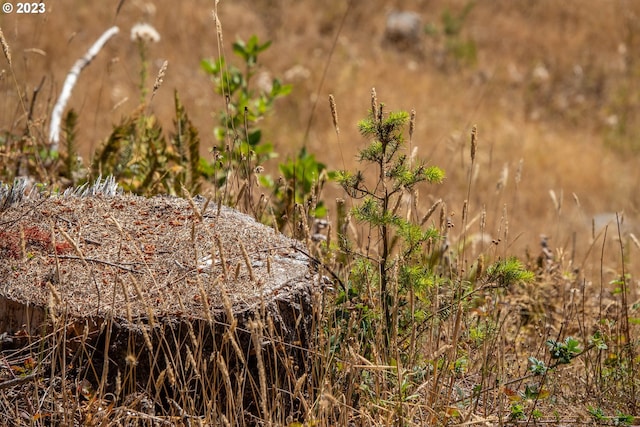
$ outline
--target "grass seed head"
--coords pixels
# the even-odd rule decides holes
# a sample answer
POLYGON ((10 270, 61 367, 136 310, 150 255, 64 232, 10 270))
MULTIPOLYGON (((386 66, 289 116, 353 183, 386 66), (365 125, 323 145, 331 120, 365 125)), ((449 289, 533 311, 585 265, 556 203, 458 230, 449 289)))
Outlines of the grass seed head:
POLYGON ((122 383, 121 372, 122 371, 118 370, 116 375, 115 384, 115 393, 114 393, 116 397, 119 397, 122 391, 122 383))
POLYGON ((334 96, 331 93, 329 96, 329 100, 330 106, 333 122, 334 128, 336 132, 336 134, 339 134, 338 118, 337 109, 334 96))
POLYGON ((412 109, 410 114, 409 131, 409 136, 410 142, 413 138, 413 135, 415 130, 416 118, 416 110, 412 109))
POLYGON ((141 330, 144 340, 146 347, 150 354, 153 354, 153 346, 149 335, 146 327, 143 325, 141 328, 141 330))
POLYGON ((171 386, 175 386, 176 382, 176 380, 175 373, 169 360, 165 354, 165 359, 166 369, 165 369, 169 383, 171 386))
POLYGON ((242 242, 239 242, 242 253, 242 255, 249 273, 250 279, 253 283, 255 281, 255 277, 251 263, 250 259, 247 252, 246 248, 242 242))
POLYGON ((153 88, 152 93, 152 97, 154 97, 157 92, 162 84, 163 83, 166 72, 168 66, 168 62, 169 61, 165 60, 162 65, 156 77, 153 88))
POLYGON ((229 273, 226 260, 224 255, 224 251, 222 243, 219 236, 215 234, 214 238, 218 251, 219 260, 222 267, 225 280, 229 280, 229 273))
POLYGON ((477 145, 477 125, 474 125, 471 132, 471 161, 474 162, 475 160, 477 145))
POLYGON ((371 93, 371 109, 374 120, 378 117, 378 105, 377 96, 375 88, 372 88, 371 93))
POLYGON ((235 273, 234 277, 234 281, 237 281, 239 277, 240 274, 241 264, 239 261, 236 265, 235 273))
POLYGON ((0 44, 2 47, 3 52, 8 62, 10 67, 12 67, 12 59, 10 49, 1 28, 0 29, 0 44))
POLYGON ((62 299, 60 294, 54 285, 49 281, 47 284, 51 296, 53 300, 52 301, 55 305, 50 308, 59 307, 60 307, 62 303, 61 304, 62 299))
POLYGON ((219 19, 217 13, 217 7, 219 0, 216 0, 215 4, 215 8, 212 12, 212 17, 214 21, 216 28, 216 34, 219 41, 219 44, 222 45, 223 43, 223 36, 222 27, 219 19))
POLYGON ((209 302, 209 298, 203 285, 201 281, 198 281, 198 286, 199 294, 202 305, 203 310, 205 317, 210 325, 213 324, 213 319, 211 313, 209 302))
POLYGON ((125 359, 126 364, 129 366, 133 367, 137 366, 138 362, 137 357, 132 353, 128 353, 125 359))
POLYGON ((166 374, 166 369, 164 370, 162 370, 155 380, 155 388, 159 390, 162 386, 163 385, 166 374))

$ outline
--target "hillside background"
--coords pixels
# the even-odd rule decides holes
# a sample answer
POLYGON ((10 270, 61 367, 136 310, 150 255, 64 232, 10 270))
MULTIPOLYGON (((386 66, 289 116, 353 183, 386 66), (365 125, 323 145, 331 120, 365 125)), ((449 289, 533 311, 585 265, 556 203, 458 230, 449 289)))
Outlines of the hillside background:
MULTIPOLYGON (((538 256, 540 235, 545 234, 558 257, 573 258, 575 267, 598 268, 599 263, 582 263, 587 253, 599 259, 600 249, 590 250, 592 217, 605 212, 624 212, 624 226, 637 233, 640 135, 639 65, 640 2, 628 1, 541 0, 533 2, 502 0, 474 2, 454 35, 445 35, 446 15, 460 17, 469 1, 312 1, 274 0, 260 2, 222 0, 217 7, 224 36, 224 55, 232 62, 231 42, 255 34, 274 43, 261 57, 263 76, 279 77, 294 87, 291 95, 276 102, 274 112, 261 124, 265 140, 273 142, 279 155, 266 170, 277 177, 277 162, 296 154, 304 145, 332 170, 355 166, 357 149, 364 143, 355 124, 367 114, 372 86, 389 109, 416 110, 418 119, 414 140, 419 156, 447 171, 445 184, 421 188, 420 201, 423 208, 442 197, 453 214, 462 212, 469 170, 469 134, 473 123, 478 125, 480 139, 470 205, 471 218, 487 210, 487 229, 498 242, 498 253, 538 256), (417 45, 402 49, 384 40, 386 15, 394 9, 418 12, 426 30, 417 45), (326 97, 333 93, 337 102, 341 135, 339 143, 334 131, 326 97)), ((79 112, 79 136, 82 154, 87 160, 119 120, 139 107, 139 54, 128 33, 136 22, 147 22, 157 29, 162 39, 150 47, 150 85, 164 60, 170 61, 165 81, 150 107, 167 130, 172 126, 174 88, 178 92, 205 145, 214 145, 213 130, 224 101, 214 93, 208 76, 199 68, 201 59, 219 57, 211 1, 178 2, 50 0, 45 15, 0 14, 0 24, 12 51, 17 84, 28 97, 44 79, 36 117, 45 121, 71 66, 107 28, 116 24, 121 30, 81 75, 68 106, 79 112)), ((25 120, 12 76, 3 60, 0 66, 0 115, 4 128, 20 129, 25 120)), ((620 257, 613 243, 606 254, 611 263, 619 263, 620 257)), ((633 265, 639 249, 630 243, 626 254, 633 265)), ((342 195, 336 185, 330 185, 327 199, 342 195)), ((271 80, 258 75, 255 83, 271 80)))

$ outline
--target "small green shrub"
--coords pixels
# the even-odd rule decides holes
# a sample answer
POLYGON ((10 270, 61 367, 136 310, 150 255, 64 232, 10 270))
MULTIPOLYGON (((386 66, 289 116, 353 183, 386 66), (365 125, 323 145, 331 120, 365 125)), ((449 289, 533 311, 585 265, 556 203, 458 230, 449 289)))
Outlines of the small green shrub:
POLYGON ((441 16, 441 21, 440 25, 432 23, 427 24, 424 29, 425 33, 435 39, 439 40, 443 43, 445 51, 455 64, 466 65, 474 65, 477 61, 477 47, 475 41, 470 38, 463 38, 461 34, 465 23, 470 13, 475 6, 475 2, 469 1, 460 12, 456 14, 449 9, 445 9, 441 16))
POLYGON ((104 144, 97 151, 92 163, 92 172, 94 176, 113 175, 125 190, 138 194, 148 195, 162 193, 180 195, 184 186, 190 193, 198 192, 205 169, 200 159, 200 139, 197 131, 191 122, 182 104, 176 90, 174 94, 175 108, 174 131, 167 139, 155 115, 145 113, 144 105, 131 115, 124 118, 120 124, 115 126, 104 144))
MULTIPOLYGON (((300 206, 304 208, 303 214, 310 220, 316 218, 325 218, 328 210, 322 197, 322 190, 326 181, 335 179, 336 173, 327 169, 326 165, 316 160, 315 155, 310 153, 303 147, 295 158, 279 164, 279 169, 283 182, 274 182, 269 175, 262 175, 259 180, 265 187, 273 189, 272 207, 280 230, 296 215, 295 206, 300 206)), ((299 233, 294 233, 299 237, 299 233)))
POLYGON ((371 239, 380 243, 371 248, 373 267, 366 269, 372 273, 350 285, 359 292, 363 285, 370 289, 377 289, 383 333, 389 343, 391 332, 394 328, 393 313, 397 313, 401 298, 411 291, 415 290, 416 274, 421 272, 414 268, 419 262, 421 251, 427 242, 432 242, 439 237, 434 228, 424 229, 399 215, 399 207, 403 197, 412 192, 420 182, 440 183, 444 177, 444 171, 434 166, 428 166, 422 162, 415 162, 404 153, 405 145, 403 129, 410 122, 410 115, 402 111, 385 113, 383 104, 378 105, 374 91, 372 97, 372 108, 367 118, 359 122, 358 127, 363 136, 370 139, 369 145, 360 150, 359 162, 375 166, 376 176, 373 185, 366 182, 364 171, 349 172, 345 170, 338 173, 337 180, 349 196, 361 202, 353 208, 353 216, 358 222, 365 223, 375 234, 371 239), (395 282, 398 287, 394 291, 391 284, 399 278, 405 278, 400 282, 395 282))
MULTIPOLYGON (((225 98, 225 108, 218 113, 219 124, 213 131, 218 144, 214 149, 214 161, 218 161, 218 166, 212 170, 209 178, 213 180, 217 188, 224 188, 224 201, 231 201, 234 195, 231 186, 237 194, 245 181, 249 181, 247 196, 251 197, 251 182, 267 160, 277 156, 272 143, 262 141, 262 131, 257 124, 270 112, 276 99, 289 94, 292 88, 290 85, 283 85, 279 79, 273 78, 269 88, 253 88, 252 79, 258 71, 258 55, 269 48, 271 42, 261 43, 255 34, 248 41, 238 40, 233 45, 233 52, 243 60, 244 70, 226 62, 224 57, 214 60, 203 60, 200 65, 206 73, 210 75, 214 85, 214 91, 225 98)), ((262 178, 263 183, 268 182, 267 178, 262 178)))

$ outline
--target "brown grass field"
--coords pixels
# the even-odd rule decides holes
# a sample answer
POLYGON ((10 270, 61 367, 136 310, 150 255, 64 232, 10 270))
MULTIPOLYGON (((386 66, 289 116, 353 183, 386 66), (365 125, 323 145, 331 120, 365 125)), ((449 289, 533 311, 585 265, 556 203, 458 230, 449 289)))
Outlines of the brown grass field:
MULTIPOLYGON (((425 212, 437 199, 443 199, 454 226, 449 232, 453 243, 483 233, 486 238, 467 252, 461 268, 465 270, 483 253, 488 263, 515 255, 534 271, 544 235, 553 254, 553 267, 539 269, 536 282, 519 288, 501 302, 508 313, 524 313, 507 319, 493 348, 461 344, 465 352, 483 352, 484 356, 469 357, 468 376, 453 374, 412 390, 425 398, 409 409, 379 397, 394 390, 383 380, 376 384, 379 400, 362 393, 357 404, 348 399, 356 393, 345 384, 347 376, 328 386, 332 398, 313 400, 305 426, 352 422, 356 425, 455 425, 531 423, 534 406, 548 425, 614 424, 614 419, 593 420, 587 408, 601 408, 608 417, 623 414, 640 416, 639 334, 640 276, 640 191, 640 2, 596 0, 477 0, 456 35, 445 36, 443 12, 461 13, 468 0, 273 1, 223 0, 217 5, 224 38, 219 39, 212 16, 214 1, 196 0, 179 2, 133 0, 98 2, 47 0, 45 14, 0 14, 0 24, 13 64, 0 57, 0 131, 19 134, 26 125, 26 113, 35 88, 39 88, 32 118, 34 131, 45 142, 49 115, 70 68, 105 30, 116 24, 120 30, 80 75, 67 107, 77 110, 79 151, 86 163, 117 123, 140 107, 140 54, 129 33, 133 24, 146 21, 158 30, 161 40, 148 46, 149 88, 164 60, 169 61, 164 82, 148 107, 165 129, 172 128, 175 89, 201 136, 203 156, 211 156, 218 111, 224 110, 224 99, 213 91, 211 80, 200 68, 201 59, 223 56, 233 63, 232 42, 255 34, 273 44, 262 54, 256 82, 276 76, 294 87, 290 95, 277 100, 271 113, 260 123, 264 140, 273 142, 279 157, 266 163, 266 172, 278 177, 277 165, 305 147, 331 169, 355 169, 359 164, 355 155, 366 144, 356 125, 368 112, 372 87, 388 110, 415 110, 418 116, 412 142, 420 157, 446 171, 444 183, 420 187, 418 207, 425 212), (548 375, 544 396, 533 400, 515 396, 527 382, 499 386, 499 381, 526 376, 527 356, 543 357, 546 339, 574 335, 587 347, 587 339, 598 328, 609 328, 610 352, 591 353, 548 375), (403 49, 384 39, 386 14, 395 9, 416 11, 437 35, 422 33, 418 45, 403 49), (484 401, 464 406, 453 394, 470 390, 484 368, 488 355, 497 354, 496 390, 488 390, 484 401), (626 369, 616 380, 604 378, 602 365, 628 357, 626 369), (620 277, 625 267, 627 311, 621 309, 620 296, 610 283, 620 277), (335 95, 341 136, 336 136, 327 99, 335 95), (469 141, 472 126, 478 127, 477 155, 471 168, 469 141), (344 417, 326 415, 340 405, 354 411, 342 410, 344 417), (473 51, 455 51, 452 42, 473 46, 473 51), (527 416, 508 418, 521 403, 527 416), (632 343, 624 343, 623 315, 632 343), (465 199, 468 209, 465 231, 463 217, 465 199), (619 240, 615 212, 621 220, 619 240), (478 225, 484 212, 487 225, 478 225)), ((429 336, 421 351, 431 355, 449 354, 444 342, 456 344, 461 321, 450 320, 439 339, 429 336)), ((337 183, 327 183, 323 193, 333 219, 336 197, 346 197, 337 183)), ((465 322, 467 333, 486 313, 480 304, 465 322)))

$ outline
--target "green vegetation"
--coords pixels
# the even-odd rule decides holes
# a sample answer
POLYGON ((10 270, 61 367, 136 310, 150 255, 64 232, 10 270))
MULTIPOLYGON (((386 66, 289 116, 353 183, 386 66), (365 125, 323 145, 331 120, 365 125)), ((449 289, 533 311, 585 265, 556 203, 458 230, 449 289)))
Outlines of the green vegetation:
POLYGON ((138 194, 149 195, 161 193, 174 194, 182 194, 184 188, 193 193, 198 192, 206 163, 201 161, 200 152, 200 140, 198 132, 192 124, 176 92, 175 97, 175 107, 174 132, 167 138, 163 133, 163 129, 154 115, 145 113, 144 105, 116 126, 102 147, 97 150, 92 167, 92 177, 111 175, 115 177, 125 190, 138 194))
POLYGON ((447 8, 442 12, 440 25, 433 23, 427 24, 424 29, 425 33, 436 40, 442 41, 446 53, 448 54, 455 64, 468 65, 472 65, 476 63, 477 59, 477 47, 475 41, 471 38, 466 38, 461 35, 466 20, 473 9, 475 5, 475 1, 469 1, 460 12, 456 13, 447 8))
MULTIPOLYGON (((208 178, 214 181, 217 188, 224 189, 221 201, 228 204, 238 199, 238 193, 246 194, 245 205, 250 206, 252 202, 254 181, 262 169, 265 161, 277 156, 272 143, 262 141, 262 131, 257 125, 273 107, 275 100, 280 97, 285 96, 291 91, 291 86, 282 84, 276 77, 270 83, 270 88, 253 89, 251 82, 257 71, 259 54, 269 48, 270 42, 261 43, 255 35, 246 42, 239 40, 233 44, 233 52, 242 59, 244 70, 226 62, 222 56, 215 61, 203 60, 200 65, 212 78, 215 93, 225 98, 225 109, 218 113, 219 126, 214 129, 214 135, 219 144, 212 149, 215 162, 211 166, 208 178)), ((261 184, 272 183, 269 177, 260 177, 261 184)))
POLYGON ((428 167, 418 162, 412 162, 403 149, 405 142, 401 129, 409 123, 409 114, 405 112, 391 112, 385 115, 383 103, 378 106, 375 91, 372 95, 372 107, 369 117, 358 124, 362 136, 372 139, 369 145, 360 151, 360 162, 373 164, 377 170, 375 185, 367 185, 362 171, 352 173, 342 170, 337 179, 348 195, 354 199, 362 199, 362 204, 353 208, 353 215, 356 220, 367 224, 375 234, 369 237, 370 241, 379 242, 376 247, 367 248, 374 254, 375 266, 373 276, 363 277, 362 282, 352 285, 357 289, 377 289, 379 305, 383 322, 381 326, 386 342, 390 342, 390 335, 395 326, 392 317, 392 308, 399 308, 397 297, 404 299, 409 293, 414 294, 416 284, 424 283, 432 273, 428 271, 421 272, 416 268, 425 262, 424 246, 429 243, 433 244, 438 241, 437 231, 433 228, 423 231, 418 224, 414 224, 401 217, 399 209, 402 198, 411 195, 418 183, 425 181, 439 183, 444 179, 444 172, 435 166, 428 167), (399 279, 395 291, 391 289, 393 281, 399 279))

